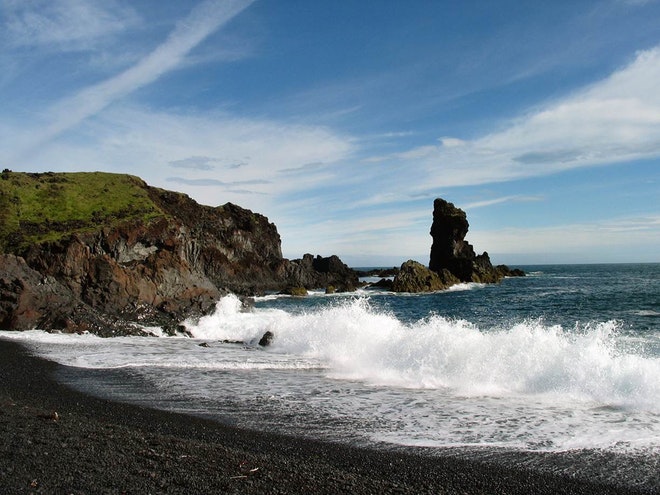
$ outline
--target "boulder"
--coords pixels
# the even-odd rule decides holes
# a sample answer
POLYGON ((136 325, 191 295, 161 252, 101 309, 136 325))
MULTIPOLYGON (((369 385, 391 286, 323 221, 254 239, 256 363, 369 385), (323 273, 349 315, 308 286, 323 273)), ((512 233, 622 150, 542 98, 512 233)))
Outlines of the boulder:
POLYGON ((270 331, 266 331, 261 338, 258 343, 259 346, 266 347, 271 345, 274 338, 274 334, 270 331))
MULTIPOLYGON (((376 282, 369 285, 368 288, 377 288, 387 290, 392 290, 393 286, 393 279, 387 278, 382 278, 376 282)), ((397 268, 397 272, 398 274, 398 270, 397 268)))
POLYGON ((308 295, 308 290, 304 287, 289 287, 279 292, 283 295, 288 295, 296 297, 303 297, 308 295))
POLYGON ((437 291, 445 289, 454 284, 460 281, 446 270, 438 273, 431 270, 420 263, 413 260, 407 260, 401 267, 392 284, 392 290, 396 292, 408 292, 412 293, 437 291))

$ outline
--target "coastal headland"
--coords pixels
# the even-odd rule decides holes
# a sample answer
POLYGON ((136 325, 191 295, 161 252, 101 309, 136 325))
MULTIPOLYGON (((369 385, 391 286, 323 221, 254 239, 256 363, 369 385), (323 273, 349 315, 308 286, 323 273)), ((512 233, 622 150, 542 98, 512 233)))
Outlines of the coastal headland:
POLYGON ((335 256, 324 257, 307 254, 296 260, 283 259, 280 237, 275 226, 264 216, 229 203, 216 207, 202 206, 186 195, 151 187, 135 176, 104 173, 16 173, 5 170, 0 177, 0 328, 21 330, 33 328, 71 332, 87 331, 103 336, 142 333, 143 326, 158 326, 173 334, 183 319, 209 313, 220 296, 230 293, 249 296, 271 291, 289 291, 331 287, 333 291, 355 290, 359 276, 335 256))

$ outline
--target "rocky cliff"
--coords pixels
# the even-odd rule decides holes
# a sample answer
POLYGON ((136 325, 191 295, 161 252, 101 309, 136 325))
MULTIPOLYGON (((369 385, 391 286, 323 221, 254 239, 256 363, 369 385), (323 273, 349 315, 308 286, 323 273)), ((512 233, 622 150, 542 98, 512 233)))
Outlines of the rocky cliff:
POLYGON ((280 237, 275 226, 265 217, 230 203, 217 207, 199 205, 186 195, 151 187, 135 176, 98 173, 54 174, 24 174, 5 171, 0 178, 0 329, 42 328, 75 331, 88 330, 101 335, 136 332, 136 323, 174 328, 184 317, 209 312, 220 295, 230 292, 247 295, 280 290, 293 286, 312 288, 324 287, 329 284, 349 289, 357 284, 357 275, 336 257, 325 258, 306 255, 303 259, 291 261, 282 257, 280 237))
POLYGON ((439 198, 434 200, 433 220, 430 233, 433 238, 428 269, 414 260, 404 263, 394 281, 393 290, 400 292, 420 292, 440 290, 461 282, 495 283, 507 276, 523 276, 524 272, 517 269, 510 270, 506 265, 493 266, 487 252, 477 255, 472 245, 464 239, 469 229, 466 213, 443 199, 439 198))

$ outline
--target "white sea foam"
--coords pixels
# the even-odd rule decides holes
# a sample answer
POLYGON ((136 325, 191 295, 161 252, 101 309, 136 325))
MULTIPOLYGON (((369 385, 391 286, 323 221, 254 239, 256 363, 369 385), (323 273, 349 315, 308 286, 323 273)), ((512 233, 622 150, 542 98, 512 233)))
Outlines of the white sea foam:
POLYGON ((447 290, 451 292, 452 291, 461 291, 470 290, 483 287, 486 285, 482 283, 466 282, 468 283, 460 283, 450 286, 447 290))
POLYGON ((267 331, 273 332, 275 338, 269 352, 313 358, 326 364, 332 377, 365 381, 372 384, 414 388, 446 388, 465 396, 553 395, 602 404, 660 411, 660 359, 625 349, 618 335, 616 322, 612 321, 568 329, 545 325, 541 320, 527 321, 496 331, 484 332, 469 322, 434 316, 409 324, 404 324, 391 314, 373 309, 366 298, 344 299, 324 308, 297 315, 274 309, 243 312, 237 298, 229 296, 220 301, 216 312, 187 327, 191 334, 198 338, 256 341, 267 331))
POLYGON ((219 300, 215 313, 185 324, 192 337, 125 337, 104 339, 90 335, 79 336, 38 332, 0 332, 2 338, 22 339, 38 354, 68 365, 86 368, 131 368, 148 386, 140 394, 152 393, 156 403, 171 395, 179 405, 183 396, 187 410, 218 414, 247 427, 267 427, 299 434, 335 435, 354 440, 357 436, 400 444, 435 446, 503 446, 535 450, 563 450, 579 448, 636 449, 657 453, 660 443, 660 357, 623 332, 615 321, 578 325, 571 328, 549 325, 542 320, 529 320, 486 331, 467 321, 434 315, 406 324, 391 313, 375 308, 366 297, 331 298, 302 312, 258 308, 246 311, 234 295, 219 300), (267 330, 275 335, 272 346, 262 349, 256 343, 267 330), (224 340, 242 341, 246 344, 223 344, 224 340))
POLYGON ((69 365, 93 368, 139 366, 164 366, 188 368, 325 368, 331 378, 362 381, 375 385, 425 389, 445 389, 462 396, 550 396, 596 404, 660 412, 660 357, 637 352, 637 344, 618 335, 616 322, 610 321, 568 329, 544 324, 541 320, 525 321, 500 330, 482 331, 470 322, 433 315, 410 324, 403 323, 392 314, 372 308, 367 298, 338 298, 331 304, 299 314, 273 309, 244 310, 237 296, 226 296, 218 302, 215 312, 195 322, 184 322, 187 329, 194 338, 212 342, 226 340, 244 342, 256 351, 248 361, 232 362, 230 351, 201 349, 192 339, 172 338, 157 339, 129 337, 110 339, 39 332, 17 333, 5 332, 5 336, 28 338, 36 351, 69 365), (265 351, 255 345, 267 330, 275 334, 272 346, 265 351))

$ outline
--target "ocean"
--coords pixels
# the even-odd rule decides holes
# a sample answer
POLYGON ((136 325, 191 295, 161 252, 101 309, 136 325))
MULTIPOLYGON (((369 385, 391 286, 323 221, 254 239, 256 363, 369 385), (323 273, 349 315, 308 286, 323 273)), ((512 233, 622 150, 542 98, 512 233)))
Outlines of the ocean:
POLYGON ((304 298, 277 295, 259 296, 248 310, 232 295, 219 300, 215 312, 196 321, 182 322, 191 336, 165 337, 158 328, 144 329, 159 338, 123 337, 104 339, 90 335, 50 334, 36 330, 27 332, 0 332, 0 337, 20 340, 37 355, 62 363, 57 379, 91 394, 214 419, 233 426, 377 448, 416 449, 431 455, 460 455, 517 462, 535 468, 600 479, 617 478, 632 486, 658 489, 660 465, 660 264, 572 265, 522 266, 529 276, 504 279, 500 284, 462 284, 445 291, 427 294, 397 294, 369 288, 346 294, 315 292, 304 298), (262 347, 257 344, 267 330, 274 335, 271 346, 262 347), (580 452, 580 463, 570 461, 580 452))

